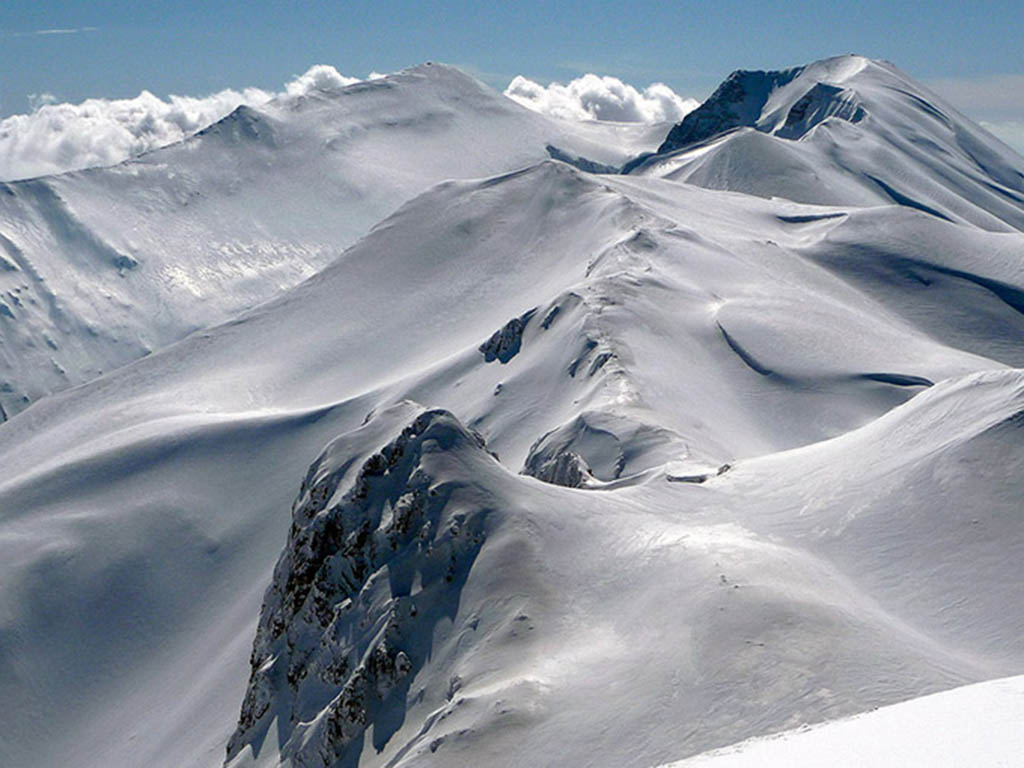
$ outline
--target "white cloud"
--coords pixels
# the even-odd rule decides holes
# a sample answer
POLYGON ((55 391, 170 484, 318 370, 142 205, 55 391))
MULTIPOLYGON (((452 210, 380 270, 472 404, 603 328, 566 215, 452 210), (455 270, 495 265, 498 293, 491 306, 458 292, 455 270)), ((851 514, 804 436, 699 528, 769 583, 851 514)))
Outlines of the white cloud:
POLYGON ((39 35, 58 35, 77 34, 98 31, 99 28, 94 26, 86 26, 88 27, 72 28, 52 28, 36 30, 32 34, 39 35))
POLYGON ((75 28, 51 28, 23 31, 9 31, 0 29, 0 38, 19 38, 35 36, 67 35, 96 32, 101 29, 96 26, 87 26, 75 28))
POLYGON ((286 92, 291 95, 301 95, 315 89, 325 91, 332 91, 359 82, 361 78, 348 77, 341 74, 331 65, 313 65, 305 73, 286 85, 286 92))
MULTIPOLYGON (((52 93, 30 94, 31 113, 11 116, 0 121, 0 180, 10 180, 117 163, 142 153, 180 140, 225 116, 241 104, 257 106, 280 94, 253 88, 238 91, 229 89, 203 97, 171 96, 164 101, 146 90, 133 99, 89 99, 78 104, 58 103, 52 93)), ((300 96, 314 89, 330 91, 360 81, 342 74, 329 65, 317 65, 285 85, 284 93, 290 96, 300 96)))
POLYGON ((56 96, 48 92, 44 92, 42 93, 33 93, 28 95, 28 100, 33 111, 37 110, 43 106, 57 103, 58 100, 56 96))
POLYGON ((505 95, 523 105, 538 112, 565 119, 635 122, 676 122, 699 105, 696 100, 681 97, 665 84, 653 83, 641 91, 615 77, 586 74, 566 84, 552 83, 546 87, 522 76, 516 76, 505 91, 505 95))

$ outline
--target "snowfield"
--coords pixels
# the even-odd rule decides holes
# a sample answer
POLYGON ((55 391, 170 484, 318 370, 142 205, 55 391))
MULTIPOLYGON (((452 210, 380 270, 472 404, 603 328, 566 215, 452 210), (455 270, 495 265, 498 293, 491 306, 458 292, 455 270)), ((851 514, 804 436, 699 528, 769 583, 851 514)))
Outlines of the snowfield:
POLYGON ((1024 750, 1024 679, 1018 676, 974 685, 921 698, 850 719, 755 740, 724 750, 667 765, 662 768, 735 768, 785 766, 826 766, 868 768, 897 765, 913 768, 939 768, 969 765, 978 768, 1010 768, 1019 763, 1024 750))
POLYGON ((927 721, 953 739, 978 711, 991 712, 988 742, 960 740, 944 764, 998 765, 1018 752, 1019 684, 1024 655, 1024 161, 888 64, 843 56, 781 73, 737 73, 676 128, 563 122, 523 109, 448 66, 427 65, 335 92, 239 111, 191 139, 119 167, 10 184, 0 225, 13 267, 0 276, 35 292, 0 319, 7 419, 0 429, 0 764, 15 766, 547 766, 774 765, 819 765, 824 745, 862 744, 864 765, 907 765, 933 754, 912 724, 927 721), (715 754, 709 750, 882 707, 875 713, 715 754))

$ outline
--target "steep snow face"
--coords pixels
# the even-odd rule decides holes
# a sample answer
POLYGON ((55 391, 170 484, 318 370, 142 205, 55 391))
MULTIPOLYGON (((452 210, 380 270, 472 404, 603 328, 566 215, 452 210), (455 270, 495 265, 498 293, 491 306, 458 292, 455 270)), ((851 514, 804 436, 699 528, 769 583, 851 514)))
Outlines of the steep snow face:
POLYGON ((72 749, 84 765, 219 765, 232 732, 231 761, 277 766, 282 755, 343 765, 357 754, 366 765, 478 765, 482 753, 513 766, 568 754, 597 766, 649 766, 757 735, 1019 670, 1022 618, 1012 591, 1021 579, 1020 463, 1021 345, 1019 233, 990 233, 895 205, 866 209, 808 206, 634 176, 594 176, 548 160, 513 174, 441 184, 405 205, 318 275, 257 309, 84 385, 46 398, 0 427, 0 664, 0 701, 16 701, 2 761, 14 765, 62 765, 72 749), (448 582, 440 562, 454 551, 457 566, 448 582), (248 663, 267 584, 260 638, 248 663))
POLYGON ((404 201, 444 179, 492 175, 533 164, 556 152, 594 164, 621 165, 629 155, 658 143, 649 126, 558 121, 526 109, 452 68, 434 63, 349 87, 281 97, 257 109, 244 106, 192 138, 119 166, 0 185, 0 418, 8 418, 42 396, 95 377, 267 299, 317 272, 404 201))
POLYGON ((739 70, 730 75, 707 100, 670 131, 658 152, 665 153, 706 140, 738 127, 756 127, 767 134, 788 128, 787 138, 798 138, 827 117, 836 116, 856 122, 864 117, 863 110, 857 111, 855 94, 841 86, 870 68, 885 66, 861 57, 852 55, 817 62, 807 66, 772 72, 739 70), (805 130, 796 133, 795 125, 805 123, 805 130))
POLYGON ((897 764, 906 768, 958 768, 967 764, 979 768, 1003 768, 1016 764, 1024 752, 1024 730, 1019 726, 1024 719, 1024 677, 1018 676, 967 686, 888 707, 860 716, 814 728, 804 728, 750 741, 663 767, 668 768, 775 768, 779 766, 835 766, 839 768, 887 768, 897 764))
POLYGON ((684 146, 708 139, 733 128, 752 125, 758 122, 769 98, 775 90, 787 85, 802 73, 802 67, 776 72, 752 71, 737 71, 731 74, 702 105, 685 117, 683 121, 673 128, 659 148, 658 153, 669 152, 684 146))
POLYGON ((656 155, 634 168, 633 172, 677 179, 708 187, 824 204, 863 205, 893 203, 913 207, 933 215, 995 231, 1024 228, 1024 159, 890 64, 850 55, 778 72, 736 71, 705 102, 671 130, 656 155))

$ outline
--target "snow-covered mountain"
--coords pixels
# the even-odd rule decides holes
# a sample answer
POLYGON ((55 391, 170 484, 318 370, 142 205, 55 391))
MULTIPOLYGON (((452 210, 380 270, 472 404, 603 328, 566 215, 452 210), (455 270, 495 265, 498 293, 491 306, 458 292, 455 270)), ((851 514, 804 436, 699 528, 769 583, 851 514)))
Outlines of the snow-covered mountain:
POLYGON ((556 154, 616 165, 660 140, 650 126, 560 121, 528 110, 457 70, 441 64, 429 64, 344 88, 281 96, 258 109, 245 106, 186 141, 117 166, 0 185, 0 418, 8 417, 44 395, 90 379, 253 306, 302 281, 336 259, 344 249, 407 199, 444 179, 483 176, 514 170, 556 154))
MULTIPOLYGON (((164 766, 422 766, 531 765, 656 766, 805 723, 818 722, 1024 670, 1024 516, 1024 233, 1011 226, 1024 207, 996 191, 1022 160, 1004 152, 999 172, 963 171, 952 143, 919 174, 920 158, 891 142, 883 180, 905 170, 904 200, 865 198, 847 165, 831 177, 843 195, 811 203, 688 182, 663 169, 695 149, 672 150, 625 174, 595 174, 547 156, 546 146, 612 166, 641 149, 615 138, 623 128, 587 124, 575 129, 514 109, 446 68, 443 76, 513 117, 491 119, 475 97, 447 102, 449 130, 423 130, 438 118, 413 98, 433 76, 418 67, 379 90, 406 88, 408 129, 357 156, 378 195, 407 167, 425 187, 448 159, 480 146, 480 178, 443 181, 406 202, 316 275, 233 319, 71 389, 45 397, 0 426, 0 699, 9 704, 0 746, 3 765, 164 766)), ((196 165, 211 179, 287 151, 284 125, 320 136, 341 106, 375 94, 374 81, 331 99, 299 103, 291 123, 282 104, 146 158, 166 157, 165 176, 218 141, 225 154, 196 165)), ((876 147, 904 114, 868 92, 855 137, 836 125, 851 116, 835 110, 798 138, 741 129, 708 140, 726 145, 749 133, 815 153, 817 135, 876 147)), ((295 211, 269 191, 314 187, 325 155, 302 159, 310 143, 266 170, 245 221, 285 232, 295 211)), ((832 59, 768 81, 776 91, 838 66, 832 59)), ((373 100, 359 120, 406 125, 373 100)), ((913 98, 929 97, 902 75, 913 98)), ((185 229, 192 213, 166 219, 185 229)))
POLYGON ((655 153, 632 171, 709 187, 812 203, 867 206, 891 203, 912 207, 955 222, 968 222, 993 232, 1024 228, 1024 179, 1019 155, 891 64, 850 54, 779 72, 736 71, 704 103, 675 126, 655 153))

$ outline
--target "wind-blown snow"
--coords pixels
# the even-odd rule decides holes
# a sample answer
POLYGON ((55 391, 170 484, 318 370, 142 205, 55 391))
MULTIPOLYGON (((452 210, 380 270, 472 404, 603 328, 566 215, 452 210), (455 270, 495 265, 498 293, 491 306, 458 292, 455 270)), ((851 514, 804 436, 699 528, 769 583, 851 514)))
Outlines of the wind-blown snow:
POLYGON ((982 120, 978 123, 1020 154, 1024 156, 1024 119, 1015 120, 1009 119, 1005 120, 982 120))
MULTIPOLYGON (((0 121, 0 182, 93 167, 113 165, 151 150, 177 142, 227 115, 240 105, 260 106, 278 95, 255 87, 240 90, 227 89, 202 97, 171 95, 164 100, 145 90, 132 99, 91 98, 78 104, 56 103, 51 94, 40 99, 31 113, 10 116, 0 121)), ((330 65, 316 65, 285 85, 284 92, 297 97, 315 89, 328 90, 359 82, 359 78, 343 76, 330 65)))
POLYGON ((361 81, 359 78, 345 76, 338 72, 334 67, 329 65, 319 64, 311 67, 302 75, 285 85, 285 92, 293 96, 301 96, 313 91, 330 91, 337 90, 361 81))
POLYGON ((588 73, 565 84, 552 82, 547 87, 518 74, 504 91, 506 96, 531 109, 558 118, 576 120, 593 120, 648 123, 676 122, 699 105, 696 100, 682 97, 664 83, 652 83, 641 91, 615 77, 588 73))
POLYGON ((928 81, 929 87, 963 111, 971 115, 984 127, 1020 154, 1024 154, 1024 74, 1004 74, 977 77, 949 78, 928 81))

